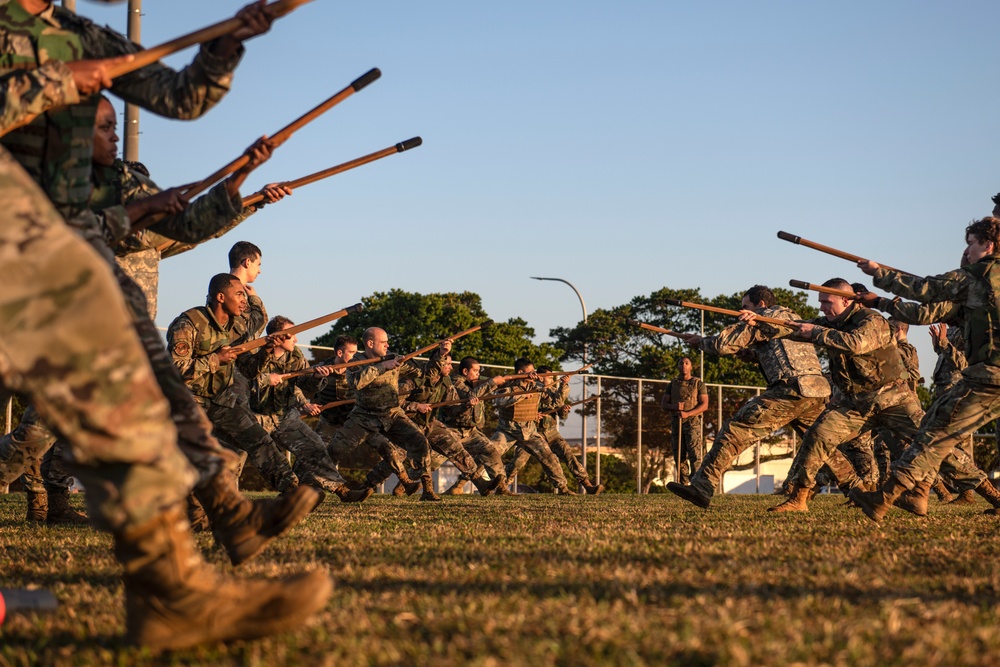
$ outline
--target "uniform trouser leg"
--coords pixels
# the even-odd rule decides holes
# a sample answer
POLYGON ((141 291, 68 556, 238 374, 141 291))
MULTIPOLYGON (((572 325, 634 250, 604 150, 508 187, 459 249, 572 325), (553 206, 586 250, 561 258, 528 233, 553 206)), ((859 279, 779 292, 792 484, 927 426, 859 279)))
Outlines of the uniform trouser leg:
POLYGON ((548 446, 558 459, 566 463, 567 467, 574 478, 579 484, 583 484, 589 481, 589 477, 587 473, 586 469, 569 444, 561 435, 557 429, 551 429, 545 433, 548 446))
POLYGON ((69 441, 75 473, 86 486, 91 519, 102 529, 116 531, 147 522, 184 499, 195 479, 194 470, 176 447, 176 431, 168 417, 168 408, 131 324, 131 318, 108 266, 66 226, 41 192, 5 151, 0 151, 0 199, 5 203, 0 226, 0 321, 0 376, 6 389, 25 394, 48 424, 69 441))
POLYGON ((430 457, 430 446, 426 437, 420 429, 409 419, 401 414, 393 417, 384 429, 383 434, 391 443, 404 450, 417 471, 422 475, 429 474, 431 464, 430 457))
POLYGON ((506 464, 505 473, 508 478, 512 478, 520 473, 530 460, 531 456, 529 452, 519 445, 514 447, 513 454, 513 458, 506 464))
POLYGON ((295 457, 293 470, 300 479, 308 483, 311 477, 333 486, 346 484, 346 480, 341 475, 328 454, 320 436, 305 424, 297 412, 289 411, 271 435, 278 445, 292 453, 295 457))
POLYGON ((352 413, 345 422, 334 434, 327 448, 331 460, 338 469, 341 461, 364 442, 375 450, 382 459, 366 476, 366 483, 372 487, 376 486, 386 480, 393 473, 400 475, 405 474, 405 453, 380 433, 381 423, 377 418, 352 413))
POLYGON ((975 383, 963 378, 933 403, 913 441, 893 467, 893 476, 909 488, 926 479, 931 478, 940 470, 960 490, 976 488, 986 479, 986 475, 976 467, 971 459, 956 448, 982 425, 1000 416, 1000 387, 975 383))
POLYGON ((479 466, 484 467, 492 480, 504 474, 504 467, 500 453, 493 442, 477 429, 472 429, 463 432, 463 439, 459 442, 470 454, 479 466))
MULTIPOLYGON (((448 428, 441 423, 435 420, 431 424, 427 434, 427 439, 431 449, 452 462, 460 472, 461 479, 470 480, 474 478, 477 468, 476 462, 461 444, 461 439, 458 433, 448 428)), ((439 458, 435 456, 432 461, 432 469, 436 469, 440 464, 434 465, 439 458)))
POLYGON ((700 466, 703 456, 702 423, 700 419, 693 419, 683 424, 682 435, 683 448, 681 466, 683 472, 683 476, 689 480, 691 476, 700 466))
POLYGON ((32 471, 28 483, 33 491, 44 492, 41 480, 40 463, 43 456, 55 443, 56 435, 41 419, 35 407, 28 405, 18 426, 11 432, 0 438, 0 486, 6 486, 18 479, 27 469, 32 471))
POLYGON ((860 479, 870 487, 877 484, 879 475, 874 446, 875 441, 874 430, 870 430, 863 433, 840 446, 841 451, 851 464, 860 479))
POLYGON ((857 411, 846 407, 830 407, 824 411, 804 436, 802 446, 802 464, 793 480, 799 487, 812 488, 815 484, 816 474, 823 465, 828 465, 839 483, 860 481, 849 461, 839 449, 840 445, 856 437, 864 430, 869 428, 868 419, 857 411))
MULTIPOLYGON (((538 460, 541 464, 544 472, 554 486, 559 489, 564 489, 568 488, 561 464, 541 436, 536 433, 531 433, 525 437, 521 437, 511 441, 522 447, 538 460)), ((506 451, 508 438, 503 432, 498 430, 492 441, 498 444, 498 449, 506 451)))
POLYGON ((40 467, 40 471, 46 493, 68 493, 73 484, 73 477, 69 465, 69 445, 62 439, 58 439, 54 446, 47 451, 43 456, 40 467))
POLYGON ((284 492, 298 485, 298 479, 291 469, 285 456, 278 450, 270 436, 258 422, 249 409, 245 401, 240 401, 234 406, 227 406, 211 403, 208 407, 208 416, 216 428, 240 449, 247 452, 249 457, 267 483, 278 492, 284 492))
POLYGON ((730 468, 739 455, 759 440, 790 424, 799 429, 808 429, 824 410, 825 398, 807 398, 775 388, 753 397, 741 406, 733 416, 727 421, 691 480, 691 485, 704 495, 710 497, 719 491, 724 473, 730 468))

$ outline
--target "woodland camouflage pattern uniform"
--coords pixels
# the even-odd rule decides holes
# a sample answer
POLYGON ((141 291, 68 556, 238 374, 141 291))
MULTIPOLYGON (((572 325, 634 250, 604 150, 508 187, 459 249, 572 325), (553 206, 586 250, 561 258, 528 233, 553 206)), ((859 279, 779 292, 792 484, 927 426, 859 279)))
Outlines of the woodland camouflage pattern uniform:
POLYGON ((308 364, 298 347, 277 358, 269 348, 265 347, 241 356, 238 361, 240 369, 250 382, 250 407, 258 422, 277 444, 295 456, 293 470, 302 482, 334 493, 347 483, 330 459, 322 439, 302 421, 300 409, 308 403, 303 391, 316 391, 324 384, 319 376, 308 376, 286 380, 275 386, 270 385, 268 375, 289 373, 307 368, 308 364))
MULTIPOLYGON (((679 481, 683 484, 687 484, 691 473, 698 470, 703 456, 703 419, 701 414, 691 417, 681 418, 677 412, 672 413, 672 439, 668 445, 675 462, 676 469, 680 470, 679 481)), ((666 386, 661 405, 683 403, 683 410, 691 410, 698 405, 699 397, 707 394, 707 390, 701 378, 693 376, 688 381, 677 377, 666 386)))
MULTIPOLYGON (((789 425, 801 435, 813 424, 825 408, 830 386, 823 374, 814 346, 809 343, 780 339, 771 339, 758 328, 742 322, 725 327, 717 336, 703 338, 697 348, 718 355, 750 355, 757 363, 767 383, 767 390, 751 398, 723 425, 710 450, 689 483, 704 496, 710 498, 719 491, 723 476, 739 455, 757 441, 789 425)), ((783 306, 777 305, 754 310, 760 315, 783 320, 799 319, 795 312, 783 306)))
MULTIPOLYGON (((501 454, 497 447, 483 432, 485 425, 485 404, 480 402, 473 406, 467 403, 443 407, 440 412, 441 419, 446 426, 455 430, 460 438, 459 442, 473 458, 479 467, 484 468, 492 480, 499 480, 498 487, 505 483, 506 477, 501 454)), ((482 380, 472 387, 465 377, 459 374, 452 377, 452 386, 458 399, 465 401, 496 392, 498 386, 492 378, 482 380)))
MULTIPOLYGON (((570 390, 568 382, 558 380, 543 388, 538 408, 540 417, 537 429, 557 458, 564 462, 575 480, 581 485, 590 485, 590 480, 586 469, 569 444, 559 431, 559 419, 569 415, 569 408, 564 408, 568 401, 570 390)), ((506 472, 508 479, 518 474, 529 461, 530 454, 519 446, 514 449, 514 458, 507 466, 506 472)))

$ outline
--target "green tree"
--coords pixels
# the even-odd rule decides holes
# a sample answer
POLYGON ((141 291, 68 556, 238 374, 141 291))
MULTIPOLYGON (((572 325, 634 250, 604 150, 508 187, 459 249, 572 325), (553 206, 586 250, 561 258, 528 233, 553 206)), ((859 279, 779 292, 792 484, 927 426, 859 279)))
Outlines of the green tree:
MULTIPOLYGON (((385 329, 389 336, 391 351, 405 354, 487 321, 489 317, 483 308, 480 296, 472 292, 419 294, 395 289, 386 292, 378 292, 362 299, 364 309, 336 321, 329 331, 311 341, 314 345, 331 346, 338 336, 346 334, 359 339, 365 329, 375 326, 385 329)), ((529 358, 537 365, 548 365, 560 369, 559 360, 563 350, 549 343, 537 344, 533 343, 534 331, 522 318, 512 318, 504 322, 496 322, 480 331, 461 338, 455 343, 453 357, 457 359, 470 355, 487 364, 511 365, 516 358, 523 356, 529 358)), ((314 350, 314 357, 318 359, 330 355, 321 350, 314 350)))

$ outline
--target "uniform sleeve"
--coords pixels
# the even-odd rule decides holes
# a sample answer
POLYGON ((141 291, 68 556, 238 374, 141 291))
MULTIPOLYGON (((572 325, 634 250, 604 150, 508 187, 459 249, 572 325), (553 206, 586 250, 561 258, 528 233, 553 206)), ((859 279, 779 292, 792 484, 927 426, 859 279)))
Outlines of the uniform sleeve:
POLYGON ((936 276, 920 277, 880 268, 876 273, 873 282, 875 286, 902 297, 924 303, 946 302, 965 303, 969 288, 975 279, 965 270, 954 271, 936 276))
POLYGON ((0 115, 0 128, 5 131, 32 116, 40 114, 54 107, 77 104, 81 101, 71 73, 66 64, 58 61, 51 61, 34 69, 28 70, 18 70, 6 73, 0 79, 0 96, 2 96, 2 115, 0 115))
POLYGON ((715 336, 703 338, 697 346, 700 350, 718 355, 734 355, 754 344, 767 341, 769 337, 760 327, 747 325, 747 323, 741 322, 726 327, 715 336))
POLYGON ((845 331, 819 326, 815 328, 811 339, 815 344, 859 355, 867 353, 888 345, 892 337, 890 327, 887 320, 877 315, 865 319, 859 326, 849 331, 845 331))
POLYGON ((384 372, 379 363, 374 363, 350 368, 346 371, 348 386, 355 391, 362 389, 370 384, 384 372))
POLYGON ((697 384, 697 393, 700 397, 701 395, 707 396, 708 392, 706 384, 699 377, 697 384))
POLYGON ((262 301, 259 296, 247 294, 248 306, 247 311, 240 316, 246 324, 247 333, 250 338, 256 337, 261 335, 265 329, 268 319, 267 312, 262 301))
POLYGON ((877 304, 877 308, 898 320, 909 324, 922 325, 940 322, 950 322, 955 320, 961 312, 961 306, 951 301, 942 301, 928 304, 909 301, 904 301, 898 297, 894 299, 880 298, 877 304))
POLYGON ((218 357, 214 351, 206 356, 196 356, 194 352, 197 348, 198 338, 197 330, 188 318, 182 317, 175 320, 168 329, 167 336, 167 342, 174 365, 178 368, 187 385, 194 390, 200 387, 207 387, 207 379, 219 369, 219 362, 218 357))

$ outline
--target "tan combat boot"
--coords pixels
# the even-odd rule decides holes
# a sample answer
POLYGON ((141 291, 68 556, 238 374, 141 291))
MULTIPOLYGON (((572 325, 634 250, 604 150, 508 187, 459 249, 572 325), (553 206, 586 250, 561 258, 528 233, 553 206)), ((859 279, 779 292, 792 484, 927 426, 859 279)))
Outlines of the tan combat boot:
POLYGON ((443 495, 456 496, 465 494, 465 486, 468 480, 461 477, 459 477, 454 484, 453 484, 445 491, 443 495))
POLYGON ((41 523, 46 522, 48 511, 48 494, 45 492, 35 492, 28 490, 26 493, 27 506, 26 511, 26 521, 30 522, 41 523))
POLYGON ((204 486, 194 490, 209 517, 215 540, 227 553, 233 565, 238 565, 258 555, 270 541, 284 534, 311 512, 322 499, 320 492, 304 484, 284 492, 275 499, 249 500, 238 491, 235 476, 227 469, 223 469, 204 486))
MULTIPOLYGON (((360 489, 351 489, 345 485, 341 484, 335 493, 343 503, 359 503, 369 498, 374 492, 374 488, 366 483, 360 489)), ((394 489, 393 494, 396 495, 394 489)))
POLYGON ((491 494, 495 491, 498 479, 488 480, 483 477, 476 477, 471 480, 476 489, 481 496, 487 496, 491 494))
POLYGON ((398 497, 402 497, 406 495, 406 490, 405 486, 402 481, 397 481, 397 483, 392 490, 392 495, 398 497))
POLYGON ((867 517, 876 522, 880 522, 893 504, 907 489, 896 477, 890 476, 881 489, 871 492, 866 492, 859 489, 853 489, 850 493, 850 498, 860 507, 867 517))
POLYGON ((442 499, 434 492, 432 476, 430 474, 426 474, 421 477, 422 493, 420 499, 422 501, 439 501, 442 499))
POLYGON ((931 487, 940 502, 945 503, 953 502, 956 498, 956 496, 950 492, 939 476, 931 487))
POLYGON ((768 508, 768 511, 775 512, 808 512, 808 500, 812 498, 815 494, 811 494, 812 489, 794 484, 793 483, 789 499, 778 505, 768 508))
POLYGON ((915 485, 913 489, 904 492, 895 500, 894 505, 919 517, 926 517, 928 513, 928 503, 930 490, 932 485, 930 480, 926 480, 915 485))
POLYGON ((974 491, 985 499, 992 506, 991 509, 985 510, 983 514, 994 515, 998 515, 997 509, 1000 509, 1000 494, 988 478, 982 482, 974 491))
POLYGON ((183 507, 176 506, 144 524, 126 529, 115 535, 115 554, 126 569, 123 576, 126 613, 126 638, 130 643, 156 650, 184 648, 201 644, 243 639, 252 639, 297 628, 324 606, 332 590, 332 581, 326 573, 318 570, 280 580, 240 579, 224 576, 203 561, 194 544, 183 507))
POLYGON ((60 490, 48 493, 48 511, 45 521, 50 524, 61 524, 84 525, 90 524, 87 515, 75 510, 70 506, 68 489, 61 489, 60 490))
POLYGON ((412 495, 421 488, 421 482, 412 480, 406 473, 399 476, 400 481, 407 496, 412 495))
POLYGON ((970 488, 966 490, 962 491, 947 504, 952 505, 961 506, 964 505, 972 505, 976 504, 976 492, 970 488))

